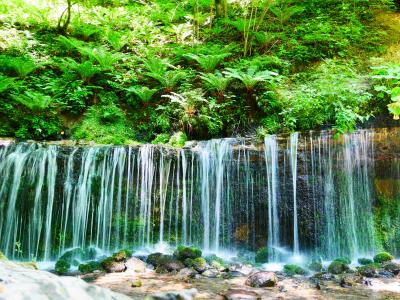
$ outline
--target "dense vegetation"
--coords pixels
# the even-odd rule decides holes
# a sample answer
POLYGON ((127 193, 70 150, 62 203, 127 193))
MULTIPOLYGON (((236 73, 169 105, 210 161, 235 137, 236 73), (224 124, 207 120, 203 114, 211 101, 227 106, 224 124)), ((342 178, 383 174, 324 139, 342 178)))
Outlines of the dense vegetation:
POLYGON ((393 28, 395 3, 387 0, 185 0, 149 0, 145 1, 123 0, 16 0, 10 1, 0 0, 0 135, 25 139, 54 139, 63 136, 103 143, 127 143, 131 141, 147 142, 180 144, 185 138, 200 139, 258 132, 262 134, 286 131, 331 128, 340 133, 353 130, 357 124, 376 114, 390 112, 398 119, 400 112, 400 58, 386 54, 399 39, 399 33, 393 28))

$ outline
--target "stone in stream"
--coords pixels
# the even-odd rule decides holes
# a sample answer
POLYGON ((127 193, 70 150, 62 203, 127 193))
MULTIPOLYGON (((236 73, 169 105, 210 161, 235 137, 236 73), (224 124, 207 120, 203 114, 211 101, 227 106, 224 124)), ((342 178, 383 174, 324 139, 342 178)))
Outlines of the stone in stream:
POLYGON ((246 280, 245 284, 252 287, 258 287, 256 288, 265 287, 273 287, 277 285, 278 279, 275 273, 271 272, 269 272, 259 271, 248 276, 247 280, 246 280))
POLYGON ((224 295, 223 293, 224 300, 261 300, 261 297, 255 292, 242 289, 229 289, 224 295))
POLYGON ((101 262, 101 265, 104 270, 109 273, 113 273, 124 272, 127 270, 127 266, 126 266, 124 261, 115 261, 112 257, 108 257, 101 262))
POLYGON ((127 270, 131 270, 135 272, 141 273, 145 272, 146 268, 146 263, 138 258, 134 257, 130 257, 125 263, 127 270))
POLYGON ((209 269, 205 271, 201 274, 201 275, 208 278, 217 278, 219 276, 219 272, 217 270, 213 269, 209 269))
POLYGON ((174 256, 168 255, 163 255, 158 259, 157 263, 156 272, 159 273, 174 272, 178 272, 185 267, 183 263, 175 258, 174 256))
POLYGON ((185 269, 181 269, 177 275, 181 280, 188 281, 191 279, 195 278, 198 273, 194 270, 191 268, 183 268, 185 269))
POLYGON ((145 300, 193 300, 198 291, 194 287, 193 289, 189 289, 185 290, 168 292, 164 293, 159 293, 151 295, 146 297, 145 300))
POLYGON ((389 262, 385 263, 383 267, 384 267, 385 270, 390 272, 394 274, 394 275, 398 275, 400 272, 400 264, 393 262, 389 262))

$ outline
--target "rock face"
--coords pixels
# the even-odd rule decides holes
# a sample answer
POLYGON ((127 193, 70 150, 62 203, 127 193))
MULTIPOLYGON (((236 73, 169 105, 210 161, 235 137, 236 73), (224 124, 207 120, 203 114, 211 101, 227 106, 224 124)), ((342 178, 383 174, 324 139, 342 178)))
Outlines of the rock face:
POLYGON ((0 299, 11 300, 23 299, 26 300, 35 300, 39 299, 48 300, 58 299, 63 300, 74 300, 78 299, 83 300, 126 300, 131 299, 124 295, 113 292, 107 289, 91 285, 76 277, 62 277, 43 271, 25 268, 15 263, 8 261, 0 261, 0 299))
POLYGON ((252 274, 248 277, 246 281, 246 285, 259 288, 262 287, 272 287, 277 285, 278 279, 274 272, 265 272, 261 271, 252 274))

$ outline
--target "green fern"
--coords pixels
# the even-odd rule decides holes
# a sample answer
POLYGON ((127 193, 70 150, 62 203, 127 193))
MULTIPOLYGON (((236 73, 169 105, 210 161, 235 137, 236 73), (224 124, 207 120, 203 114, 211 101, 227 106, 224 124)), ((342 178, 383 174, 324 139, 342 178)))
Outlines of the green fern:
POLYGON ((79 75, 84 82, 89 82, 92 77, 97 74, 101 72, 101 69, 97 66, 94 65, 92 61, 87 60, 82 63, 77 62, 71 58, 68 58, 64 60, 62 68, 64 69, 64 71, 72 70, 79 74, 79 75))
POLYGON ((0 75, 0 93, 1 93, 7 90, 12 89, 15 85, 14 79, 9 77, 3 76, 0 75))
POLYGON ((221 72, 217 71, 216 73, 201 73, 201 76, 200 76, 204 83, 205 88, 209 91, 211 92, 215 92, 217 95, 218 100, 223 100, 225 92, 228 86, 231 79, 230 77, 225 77, 221 72))
POLYGON ((185 78, 187 74, 185 71, 181 70, 168 70, 170 71, 166 71, 164 74, 156 73, 152 73, 150 72, 146 73, 147 76, 156 80, 167 93, 172 91, 178 84, 181 80, 185 78))
POLYGON ((153 96, 157 91, 156 89, 151 89, 145 86, 134 86, 127 89, 128 93, 132 93, 136 95, 143 103, 147 103, 150 102, 153 96))
POLYGON ((207 72, 211 72, 215 70, 218 65, 227 57, 231 54, 229 53, 225 53, 221 54, 208 54, 210 55, 202 54, 190 54, 184 55, 187 57, 191 59, 196 61, 199 64, 200 68, 207 72))
POLYGON ((51 97, 38 92, 28 91, 27 90, 24 94, 12 95, 13 100, 19 103, 32 110, 41 110, 45 109, 50 106, 51 101, 51 97))
POLYGON ((223 72, 227 77, 236 79, 240 81, 245 87, 249 92, 254 90, 257 85, 264 82, 272 82, 278 75, 278 73, 267 70, 262 71, 258 71, 258 68, 253 66, 254 67, 249 67, 246 71, 242 71, 237 69, 232 68, 228 68, 223 72))
POLYGON ((21 78, 25 78, 28 75, 35 71, 39 66, 29 57, 18 57, 4 56, 0 56, 0 71, 2 71, 10 75, 15 75, 21 78))

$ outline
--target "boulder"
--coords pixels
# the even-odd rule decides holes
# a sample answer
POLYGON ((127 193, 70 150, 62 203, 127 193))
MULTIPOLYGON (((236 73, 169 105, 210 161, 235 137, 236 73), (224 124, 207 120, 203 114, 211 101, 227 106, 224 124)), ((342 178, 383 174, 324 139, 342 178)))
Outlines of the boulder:
POLYGON ((123 249, 113 254, 112 256, 114 260, 119 262, 121 261, 125 261, 132 256, 132 251, 125 249, 123 249))
POLYGON ((201 274, 201 275, 208 278, 217 278, 219 276, 219 272, 217 270, 213 269, 209 269, 205 271, 201 274))
POLYGON ((306 271, 304 269, 297 265, 293 264, 286 264, 283 269, 285 274, 288 276, 301 275, 305 275, 306 273, 306 271))
POLYGON ((190 268, 182 268, 177 275, 181 280, 187 281, 196 277, 197 273, 194 269, 190 268))
POLYGON ((355 275, 345 275, 340 278, 340 286, 344 288, 352 287, 356 285, 357 283, 361 281, 361 278, 355 275))
POLYGON ((178 272, 185 267, 184 264, 173 256, 169 255, 162 255, 158 260, 156 266, 156 272, 159 273, 174 272, 178 272))
POLYGON ((390 261, 392 261, 394 258, 390 253, 386 252, 381 252, 374 256, 374 262, 377 263, 382 263, 390 261))
POLYGON ((322 263, 320 261, 314 260, 309 263, 308 268, 312 271, 317 272, 321 272, 323 269, 322 263))
POLYGON ((337 260, 335 260, 329 265, 328 270, 329 272, 333 274, 341 274, 349 270, 349 266, 345 263, 341 261, 337 260))
POLYGON ((366 265, 370 264, 374 262, 372 259, 366 258, 359 258, 358 261, 359 264, 362 265, 366 265))
POLYGON ((357 270, 360 275, 370 278, 379 277, 378 274, 378 269, 380 268, 380 264, 379 264, 374 263, 359 267, 358 266, 357 270))
POLYGON ((193 263, 192 265, 193 269, 200 273, 202 273, 206 270, 207 266, 207 263, 205 259, 201 257, 197 257, 199 258, 193 259, 193 263))
POLYGON ((394 275, 398 275, 400 272, 400 264, 392 262, 388 262, 386 263, 385 263, 383 267, 385 270, 390 272, 394 274, 394 275))
POLYGON ((92 260, 96 259, 97 253, 97 249, 94 247, 89 247, 84 249, 77 247, 78 248, 73 248, 66 251, 58 258, 64 260, 68 262, 72 265, 78 266, 80 262, 85 261, 92 260))
POLYGON ((202 252, 200 249, 193 247, 182 246, 178 246, 173 255, 182 262, 189 258, 190 259, 194 259, 198 258, 202 256, 202 252))
POLYGON ((55 270, 57 274, 62 275, 67 274, 71 267, 71 264, 67 261, 63 259, 59 259, 56 263, 55 266, 55 270))
POLYGON ((78 267, 79 272, 83 274, 86 274, 91 273, 97 270, 100 270, 102 267, 100 263, 96 261, 89 261, 89 262, 82 264, 81 263, 78 267))
POLYGON ((326 272, 319 272, 321 273, 317 273, 312 277, 318 280, 324 280, 322 281, 332 280, 334 279, 334 275, 330 273, 326 272))
POLYGON ((112 257, 108 257, 101 262, 101 265, 104 270, 109 273, 112 273, 125 272, 127 268, 124 262, 122 261, 115 261, 112 257))
POLYGON ((74 300, 78 299, 93 300, 128 300, 132 298, 116 293, 104 288, 95 285, 89 284, 79 278, 70 276, 58 276, 49 272, 25 268, 17 264, 10 261, 0 261, 0 268, 1 288, 0 299, 53 299, 74 300))
POLYGON ((163 256, 163 254, 158 252, 154 253, 153 253, 149 255, 148 256, 146 260, 147 263, 154 266, 155 268, 157 265, 158 261, 161 256, 163 256))
POLYGON ((248 278, 245 283, 246 285, 259 288, 262 287, 272 287, 277 285, 278 279, 275 273, 271 272, 267 272, 262 271, 251 274, 248 278))
POLYGON ((230 289, 224 294, 223 295, 223 299, 226 300, 261 300, 261 299, 260 295, 253 291, 250 291, 242 289, 230 289))
POLYGON ((134 257, 130 257, 125 263, 127 270, 131 270, 135 272, 141 273, 145 272, 146 268, 146 263, 138 258, 134 257))
POLYGON ((142 282, 139 280, 135 280, 131 282, 131 287, 137 288, 135 287, 140 287, 142 286, 142 282))

